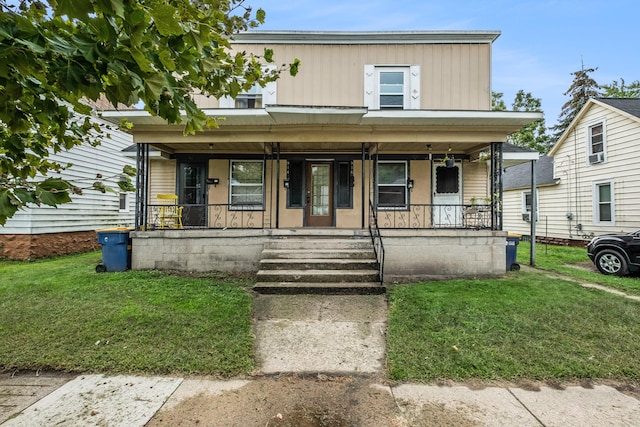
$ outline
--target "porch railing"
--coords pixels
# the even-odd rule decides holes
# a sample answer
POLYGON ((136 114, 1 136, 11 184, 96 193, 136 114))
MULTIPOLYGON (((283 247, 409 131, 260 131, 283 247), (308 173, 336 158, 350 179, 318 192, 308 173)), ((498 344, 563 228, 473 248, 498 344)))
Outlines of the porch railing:
POLYGON ((369 227, 369 231, 372 241, 374 251, 376 258, 378 269, 378 276, 380 284, 383 284, 384 272, 384 264, 385 252, 382 237, 378 226, 378 222, 376 212, 372 202, 370 201, 369 227))
POLYGON ((491 205, 476 205, 413 204, 404 209, 379 207, 377 212, 378 226, 383 229, 492 229, 492 214, 491 205))
MULTIPOLYGON (((375 218, 375 224, 378 229, 493 229, 491 205, 466 204, 462 205, 426 204, 414 204, 401 208, 375 207, 370 200, 369 206, 370 210, 369 226, 373 226, 371 217, 375 218)), ((263 229, 272 227, 272 222, 268 211, 258 209, 254 206, 243 206, 224 204, 197 205, 193 204, 181 204, 183 229, 263 229)), ((165 228, 180 228, 177 224, 161 220, 161 210, 164 205, 148 205, 148 213, 145 228, 149 230, 165 228)))
POLYGON ((182 228, 175 222, 162 221, 162 211, 166 205, 148 205, 148 215, 146 229, 176 229, 180 228, 189 229, 205 228, 210 229, 262 229, 268 227, 267 214, 263 209, 256 209, 256 206, 249 206, 222 204, 179 204, 182 209, 182 228))

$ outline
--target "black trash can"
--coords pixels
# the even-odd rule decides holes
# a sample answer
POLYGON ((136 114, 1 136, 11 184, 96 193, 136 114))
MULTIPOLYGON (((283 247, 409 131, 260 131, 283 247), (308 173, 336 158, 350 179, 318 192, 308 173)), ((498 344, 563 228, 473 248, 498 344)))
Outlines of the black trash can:
POLYGON ((515 271, 520 270, 520 265, 516 263, 517 255, 517 247, 519 243, 521 236, 516 234, 508 234, 506 242, 506 271, 515 271))
POLYGON ((102 263, 96 266, 96 272, 119 272, 127 270, 131 268, 131 245, 130 232, 133 228, 112 228, 110 229, 97 230, 98 243, 102 245, 102 263))

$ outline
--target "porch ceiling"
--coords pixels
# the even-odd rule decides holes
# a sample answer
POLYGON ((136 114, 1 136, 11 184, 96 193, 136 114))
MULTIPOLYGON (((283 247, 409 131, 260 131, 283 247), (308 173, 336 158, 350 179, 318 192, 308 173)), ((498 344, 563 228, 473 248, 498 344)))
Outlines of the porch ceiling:
POLYGON ((281 152, 333 152, 360 151, 363 143, 367 146, 377 145, 379 152, 427 152, 430 148, 433 153, 446 152, 450 147, 457 152, 470 153, 484 148, 492 142, 504 142, 508 135, 518 130, 524 125, 542 117, 542 113, 520 112, 418 110, 370 111, 362 107, 326 107, 268 106, 261 110, 214 109, 206 110, 207 116, 225 119, 219 121, 219 128, 206 130, 195 135, 184 135, 182 126, 166 124, 163 120, 144 111, 103 111, 102 118, 117 123, 124 117, 135 125, 132 131, 135 143, 148 143, 168 153, 262 152, 270 143, 281 143, 281 152))

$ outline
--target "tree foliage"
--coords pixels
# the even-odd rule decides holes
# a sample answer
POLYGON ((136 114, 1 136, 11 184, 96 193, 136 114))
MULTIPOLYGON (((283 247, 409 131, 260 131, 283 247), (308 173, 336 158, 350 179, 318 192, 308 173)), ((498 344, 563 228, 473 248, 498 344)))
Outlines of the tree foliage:
MULTIPOLYGON (((526 125, 522 127, 519 131, 512 134, 508 137, 508 142, 518 146, 532 149, 542 154, 547 153, 551 147, 551 140, 547 133, 547 129, 545 123, 545 119, 543 118, 526 125)), ((541 99, 533 97, 531 93, 519 90, 516 95, 512 107, 513 111, 542 112, 542 106, 541 99)))
POLYGON ((602 89, 604 90, 603 96, 610 98, 640 98, 640 80, 636 80, 628 85, 625 84, 625 81, 622 77, 619 84, 615 79, 610 85, 602 85, 602 89))
POLYGON ((503 98, 505 93, 501 92, 492 92, 491 105, 491 110, 494 111, 506 111, 506 105, 503 98))
POLYGON ((581 70, 571 73, 574 77, 571 85, 564 95, 570 97, 568 101, 563 105, 561 111, 557 124, 551 127, 553 134, 552 138, 554 143, 558 140, 574 119, 582 108, 590 98, 601 96, 600 85, 591 77, 591 73, 595 72, 598 68, 587 68, 587 70, 583 66, 581 70))
POLYGON ((264 22, 265 14, 262 10, 253 11, 240 0, 22 0, 12 3, 0 0, 0 174, 0 225, 21 207, 30 204, 54 206, 69 201, 75 185, 58 178, 34 179, 68 167, 50 160, 49 155, 83 143, 98 144, 106 132, 87 116, 92 111, 85 101, 105 96, 111 104, 130 106, 141 103, 148 112, 161 117, 170 123, 182 123, 181 111, 187 112, 183 130, 192 133, 217 124, 197 107, 190 95, 196 90, 215 97, 234 96, 258 83, 263 85, 276 79, 285 67, 294 76, 299 65, 297 60, 273 72, 264 71, 263 64, 273 63, 273 51, 267 48, 260 57, 233 51, 230 44, 233 34, 255 27, 264 22))
MULTIPOLYGON (((542 154, 547 153, 551 147, 551 138, 548 136, 544 118, 542 118, 524 126, 518 131, 508 136, 507 142, 518 146, 535 150, 542 154)), ((541 112, 542 108, 541 99, 533 97, 531 93, 519 90, 515 96, 512 106, 512 111, 541 112)), ((506 111, 506 105, 503 99, 503 93, 495 92, 492 95, 492 111, 506 111)))

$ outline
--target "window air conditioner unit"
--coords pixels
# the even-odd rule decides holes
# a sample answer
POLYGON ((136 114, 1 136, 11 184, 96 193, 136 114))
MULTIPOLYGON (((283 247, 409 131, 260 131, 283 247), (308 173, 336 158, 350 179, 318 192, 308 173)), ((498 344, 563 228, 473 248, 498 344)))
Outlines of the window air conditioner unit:
POLYGON ((529 222, 531 220, 530 213, 528 212, 524 213, 522 213, 522 220, 525 221, 529 222))
POLYGON ((592 164, 600 163, 604 161, 604 154, 603 152, 599 152, 589 156, 589 163, 592 164))

